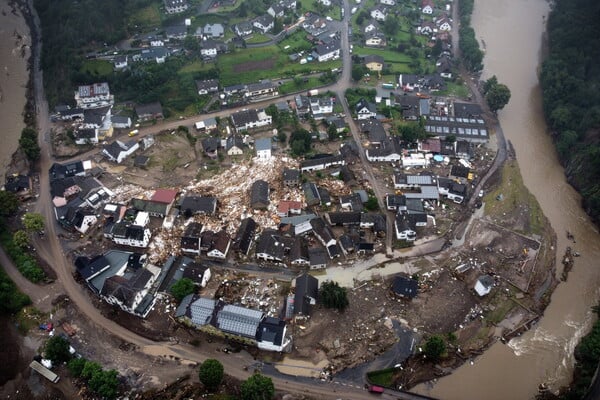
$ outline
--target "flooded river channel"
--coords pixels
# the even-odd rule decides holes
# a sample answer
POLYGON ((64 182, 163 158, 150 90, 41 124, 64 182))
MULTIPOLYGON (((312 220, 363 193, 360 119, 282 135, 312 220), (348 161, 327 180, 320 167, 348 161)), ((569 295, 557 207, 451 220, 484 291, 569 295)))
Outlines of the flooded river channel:
MULTIPOLYGON (((440 380, 432 386, 423 384, 417 388, 417 392, 426 393, 441 399, 530 399, 537 393, 538 385, 543 382, 554 389, 569 382, 572 374, 574 348, 581 336, 590 328, 594 318, 590 308, 597 302, 600 273, 600 236, 581 208, 579 195, 567 184, 542 116, 540 89, 538 85, 537 72, 540 63, 542 40, 550 4, 543 0, 510 0, 486 1, 476 0, 472 21, 477 37, 485 42, 486 48, 484 79, 496 74, 499 81, 508 85, 512 93, 510 103, 499 115, 504 134, 514 145, 525 184, 537 199, 557 234, 559 260, 569 244, 583 255, 577 260, 567 282, 560 284, 554 293, 550 304, 536 328, 505 345, 498 342, 472 364, 467 363, 451 375, 440 380), (575 235, 576 244, 572 243, 565 238, 567 229, 575 235)), ((557 264, 557 275, 562 271, 560 260, 557 264)))
POLYGON ((2 125, 0 136, 2 143, 0 147, 0 176, 4 184, 4 175, 11 160, 12 154, 16 151, 21 131, 25 126, 22 115, 26 99, 25 94, 28 77, 27 62, 30 52, 29 48, 30 42, 29 30, 19 11, 13 9, 8 0, 0 0, 0 121, 2 125))

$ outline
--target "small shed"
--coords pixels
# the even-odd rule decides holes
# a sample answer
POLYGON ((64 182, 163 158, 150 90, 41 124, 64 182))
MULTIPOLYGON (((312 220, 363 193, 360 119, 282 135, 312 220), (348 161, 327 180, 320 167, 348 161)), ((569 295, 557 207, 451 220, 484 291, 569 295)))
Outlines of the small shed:
POLYGON ((474 288, 478 295, 482 297, 488 294, 489 294, 495 283, 494 278, 489 275, 481 275, 477 280, 475 284, 474 288))

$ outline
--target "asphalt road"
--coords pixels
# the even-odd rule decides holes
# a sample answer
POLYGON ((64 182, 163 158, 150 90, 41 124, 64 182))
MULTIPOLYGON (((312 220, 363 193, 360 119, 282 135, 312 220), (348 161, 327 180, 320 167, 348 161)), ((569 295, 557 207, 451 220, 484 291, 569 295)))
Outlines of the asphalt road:
MULTIPOLYGON (((52 157, 49 143, 45 140, 46 134, 50 129, 48 106, 43 89, 43 74, 40 68, 40 59, 41 43, 35 46, 34 61, 34 85, 37 108, 37 119, 41 151, 40 168, 40 193, 35 210, 43 215, 46 221, 46 234, 44 239, 36 238, 34 244, 39 254, 56 271, 58 283, 83 315, 95 324, 97 328, 139 347, 140 351, 150 355, 163 354, 174 354, 183 359, 199 362, 216 355, 205 350, 187 345, 167 342, 158 343, 142 337, 130 331, 111 320, 104 317, 92 304, 86 289, 74 281, 72 274, 73 265, 64 253, 58 238, 58 228, 56 224, 49 191, 49 177, 47 172, 54 161, 52 157)), ((365 389, 342 383, 322 383, 318 381, 289 377, 276 373, 270 373, 277 388, 292 392, 301 393, 321 399, 365 399, 366 393, 365 389)), ((237 354, 220 357, 227 373, 239 379, 246 379, 250 372, 243 369, 254 362, 248 353, 242 352, 237 354)), ((23 279, 4 253, 0 251, 0 260, 5 266, 8 273, 23 291, 37 298, 42 298, 41 294, 49 288, 35 285, 23 279)), ((346 23, 341 42, 344 50, 344 65, 341 80, 325 89, 339 92, 341 99, 350 82, 351 65, 346 23)), ((142 129, 140 135, 152 134, 160 130, 173 129, 180 125, 188 125, 198 121, 198 116, 181 121, 174 121, 159 125, 142 129)), ((422 399, 427 397, 401 392, 387 391, 378 398, 389 399, 422 399)), ((362 150, 361 157, 370 180, 374 182, 373 174, 362 150)), ((291 99, 293 94, 285 97, 257 103, 253 106, 264 107, 275 101, 291 99)), ((347 22, 350 15, 348 2, 344 2, 345 13, 347 22)), ((228 110, 213 114, 220 116, 228 115, 236 110, 228 110)), ((358 133, 353 126, 353 135, 360 144, 358 133)), ((39 21, 35 12, 37 28, 39 32, 39 21)), ((96 149, 82 158, 97 152, 96 149)), ((349 110, 345 104, 345 110, 349 116, 349 110)), ((372 184, 374 188, 378 185, 372 184)))

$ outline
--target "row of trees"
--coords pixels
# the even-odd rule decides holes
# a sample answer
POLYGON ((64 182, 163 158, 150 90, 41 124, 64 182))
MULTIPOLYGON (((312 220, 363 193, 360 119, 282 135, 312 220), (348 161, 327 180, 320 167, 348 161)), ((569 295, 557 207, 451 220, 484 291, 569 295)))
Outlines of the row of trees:
MULTIPOLYGON (((26 213, 23 217, 22 222, 25 230, 19 230, 11 235, 7 228, 0 232, 0 242, 8 255, 15 264, 17 268, 25 278, 35 283, 41 282, 46 277, 44 272, 38 264, 37 259, 26 250, 29 246, 32 235, 44 229, 44 219, 42 215, 37 213, 26 213)), ((9 210, 17 211, 19 203, 14 194, 4 191, 0 191, 0 205, 7 205, 9 210)), ((3 217, 7 217, 5 209, 3 217)))
MULTIPOLYGON (((256 372, 241 384, 240 393, 241 400, 269 400, 273 399, 275 392, 274 384, 270 378, 256 372)), ((199 378, 201 383, 210 391, 216 391, 222 383, 224 376, 224 368, 221 362, 215 359, 207 359, 200 365, 199 372, 199 378)))
POLYGON ((600 222, 600 142, 598 138, 598 129, 600 125, 600 92, 596 89, 600 84, 600 36, 598 32, 597 16, 600 12, 600 3, 593 0, 556 0, 548 19, 548 34, 549 54, 542 67, 540 78, 543 96, 543 107, 547 122, 552 130, 560 158, 564 165, 569 181, 582 193, 583 207, 596 223, 600 222))
POLYGON ((85 380, 87 388, 92 392, 106 399, 112 399, 117 398, 119 382, 117 371, 113 369, 105 371, 99 363, 87 360, 81 357, 73 357, 69 351, 70 345, 68 341, 61 336, 53 336, 46 342, 45 349, 45 357, 50 360, 56 365, 67 363, 67 368, 73 377, 85 380))
POLYGON ((474 4, 474 0, 461 0, 459 7, 460 24, 459 35, 459 46, 461 53, 461 57, 466 68, 471 71, 480 71, 483 67, 483 59, 484 53, 480 48, 479 43, 476 38, 474 29, 470 25, 473 8, 474 4))
POLYGON ((19 291, 14 283, 0 266, 0 314, 5 314, 9 315, 14 314, 21 310, 24 307, 31 304, 31 299, 26 295, 19 291))

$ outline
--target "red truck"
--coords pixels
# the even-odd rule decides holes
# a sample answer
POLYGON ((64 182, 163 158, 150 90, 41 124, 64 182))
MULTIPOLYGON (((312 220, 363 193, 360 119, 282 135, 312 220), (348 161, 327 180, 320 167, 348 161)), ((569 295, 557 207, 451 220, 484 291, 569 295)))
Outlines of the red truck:
POLYGON ((370 393, 380 394, 384 393, 384 388, 380 386, 373 385, 369 385, 368 388, 367 388, 370 393))

